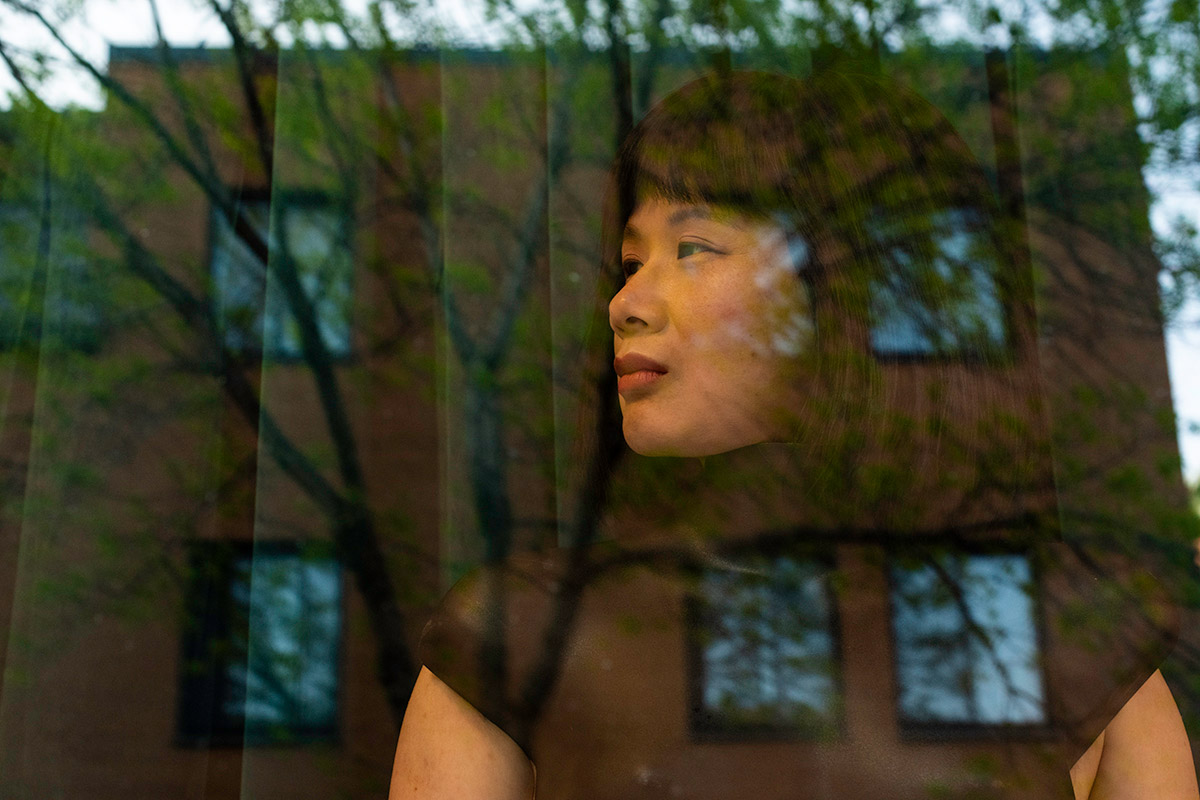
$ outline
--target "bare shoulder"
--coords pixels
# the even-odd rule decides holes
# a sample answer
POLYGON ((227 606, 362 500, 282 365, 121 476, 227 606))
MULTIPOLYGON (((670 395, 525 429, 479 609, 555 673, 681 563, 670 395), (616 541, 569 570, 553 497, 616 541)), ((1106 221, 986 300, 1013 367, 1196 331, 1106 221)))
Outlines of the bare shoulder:
POLYGON ((1071 771, 1071 776, 1077 798, 1095 800, 1134 800, 1151 797, 1167 800, 1196 800, 1199 796, 1195 769, 1187 736, 1176 703, 1161 673, 1156 671, 1122 708, 1071 771))
POLYGON ((561 559, 553 555, 512 557, 501 564, 478 568, 456 583, 433 614, 423 634, 419 649, 423 664, 401 728, 391 782, 390 800, 474 800, 529 800, 534 794, 534 766, 512 737, 512 715, 504 699, 511 694, 512 686, 488 687, 489 675, 481 674, 483 646, 489 636, 501 636, 510 661, 505 672, 509 677, 520 674, 523 666, 517 655, 537 649, 528 638, 541 629, 538 624, 559 574, 561 559))
POLYGON ((418 644, 420 660, 439 680, 477 709, 502 730, 519 739, 514 703, 509 701, 520 694, 519 681, 530 668, 529 660, 539 649, 563 570, 563 559, 558 553, 516 555, 499 564, 477 568, 457 582, 445 596, 431 617, 418 644), (485 651, 489 643, 498 645, 505 661, 503 670, 486 671, 495 664, 485 651))
POLYGON ((422 669, 415 686, 399 736, 389 795, 390 800, 470 800, 477 798, 491 800, 528 800, 534 796, 534 767, 514 741, 427 669, 422 669))

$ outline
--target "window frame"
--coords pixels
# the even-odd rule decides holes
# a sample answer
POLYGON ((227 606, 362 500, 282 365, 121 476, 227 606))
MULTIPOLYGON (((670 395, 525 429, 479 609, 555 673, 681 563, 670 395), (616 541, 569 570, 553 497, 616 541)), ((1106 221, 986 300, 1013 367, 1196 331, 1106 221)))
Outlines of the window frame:
MULTIPOLYGON (((790 543, 779 546, 744 548, 754 555, 771 561, 787 558, 817 566, 821 571, 822 590, 826 598, 833 698, 833 709, 828 723, 807 725, 776 722, 750 724, 726 722, 704 706, 705 681, 704 636, 707 630, 707 603, 701 589, 708 570, 698 566, 693 576, 695 584, 684 596, 683 630, 686 670, 687 731, 691 741, 697 743, 778 742, 824 742, 841 740, 846 737, 844 654, 840 615, 832 579, 837 569, 835 553, 829 548, 798 547, 790 543)), ((735 563, 743 552, 722 553, 735 563)), ((785 534, 781 539, 795 538, 785 534)))
MULTIPOLYGON (((30 237, 36 251, 44 234, 50 233, 50 260, 43 262, 39 256, 27 276, 28 306, 22 310, 20 298, 10 303, 0 291, 0 322, 7 310, 20 315, 21 324, 8 332, 0 325, 0 353, 50 349, 95 356, 102 350, 110 335, 112 301, 106 284, 98 274, 98 258, 93 251, 92 228, 87 213, 70 200, 70 189, 56 183, 39 198, 0 198, 0 228, 20 223, 10 218, 25 213, 33 224, 30 237), (64 306, 47 314, 47 298, 57 299, 64 306), (74 297, 62 296, 64 276, 70 288, 75 288, 74 297), (47 330, 48 318, 55 320, 58 324, 47 330), (57 289, 60 293, 57 298, 52 295, 57 289), (84 252, 73 252, 77 246, 84 252)), ((0 260, 11 262, 4 255, 4 245, 0 241, 0 260)), ((7 280, 7 276, 0 276, 0 286, 7 280)))
MULTIPOLYGON (((1018 360, 1019 327, 1022 321, 1016 311, 1017 303, 1032 302, 1032 298, 1024 297, 1019 288, 1023 283, 1012 272, 1017 269, 1028 269, 998 234, 997 227, 1003 223, 995 211, 970 203, 952 204, 941 212, 969 215, 975 218, 968 228, 985 236, 995 254, 995 269, 990 275, 998 308, 997 320, 1003 329, 998 341, 980 346, 957 347, 949 349, 904 349, 884 350, 877 347, 874 340, 877 327, 875 308, 877 293, 876 280, 870 280, 868 307, 865 316, 865 345, 872 358, 883 364, 934 364, 959 363, 1003 367, 1018 360)), ((877 261, 886 273, 891 273, 893 258, 884 235, 876 231, 868 234, 870 259, 877 261)), ((881 212, 870 216, 887 216, 881 212)))
POLYGON ((984 741, 1029 741, 1052 740, 1056 735, 1055 706, 1050 695, 1052 687, 1046 670, 1048 635, 1042 588, 1043 569, 1036 548, 1001 543, 961 542, 951 546, 907 546, 889 549, 882 566, 887 587, 888 632, 896 727, 901 741, 923 742, 984 741), (1024 556, 1028 565, 1033 595, 1031 599, 1032 624, 1037 655, 1036 668, 1042 691, 1042 720, 1033 722, 998 722, 915 720, 906 718, 903 712, 899 641, 896 626, 897 587, 895 569, 900 559, 925 560, 948 554, 965 557, 1024 556))
MULTIPOLYGON (((342 740, 342 714, 344 705, 346 604, 344 568, 329 543, 318 541, 276 540, 259 541, 237 540, 194 540, 187 543, 188 577, 183 611, 175 734, 175 746, 210 748, 281 747, 340 744, 342 740), (287 734, 274 733, 272 724, 248 724, 244 710, 240 716, 225 713, 225 703, 230 699, 233 680, 229 674, 233 652, 230 643, 235 633, 235 601, 232 585, 238 560, 270 556, 294 556, 301 559, 311 554, 329 562, 336 574, 338 626, 332 645, 334 678, 332 722, 327 726, 287 726, 287 734), (224 652, 212 653, 213 640, 224 644, 224 652)), ((246 612, 244 638, 249 645, 250 614, 246 612)))
MULTIPOLYGON (((206 274, 210 291, 210 311, 220 347, 248 361, 276 364, 302 364, 306 362, 302 345, 295 351, 268 346, 267 335, 268 315, 273 307, 270 297, 270 263, 264 266, 263 286, 254 325, 248 330, 239 332, 252 342, 249 346, 233 346, 228 340, 224 317, 228 308, 222 301, 223 292, 217 276, 215 263, 222 238, 222 216, 217 204, 209 202, 209 214, 206 274)), ((281 189, 247 188, 232 193, 231 202, 238 207, 250 204, 263 204, 267 212, 267 245, 270 250, 277 226, 285 224, 286 215, 293 210, 327 209, 342 221, 350 214, 349 208, 332 193, 318 189, 281 189)), ((357 357, 355 330, 356 282, 356 258, 353 237, 347 237, 347 294, 344 320, 346 327, 346 349, 326 347, 330 360, 336 364, 352 363, 357 357)), ((285 305, 282 324, 286 324, 292 315, 285 305)), ((351 223, 346 229, 352 231, 354 227, 351 223)))

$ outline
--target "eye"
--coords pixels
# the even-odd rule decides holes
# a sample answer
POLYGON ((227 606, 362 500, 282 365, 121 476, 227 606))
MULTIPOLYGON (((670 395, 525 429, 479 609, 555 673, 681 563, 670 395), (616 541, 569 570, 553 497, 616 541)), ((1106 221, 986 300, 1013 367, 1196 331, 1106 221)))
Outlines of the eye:
POLYGON ((689 257, 703 253, 716 252, 715 248, 700 242, 690 241, 682 241, 678 244, 677 255, 677 259, 685 259, 689 257))
POLYGON ((640 261, 634 258, 627 258, 622 261, 621 267, 623 276, 625 280, 628 280, 632 275, 638 271, 642 265, 640 261))

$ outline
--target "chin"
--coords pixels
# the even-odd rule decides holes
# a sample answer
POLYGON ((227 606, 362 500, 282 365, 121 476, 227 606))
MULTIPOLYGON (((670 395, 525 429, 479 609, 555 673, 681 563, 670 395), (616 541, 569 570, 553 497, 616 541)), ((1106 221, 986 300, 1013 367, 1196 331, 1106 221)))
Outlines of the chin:
POLYGON ((623 431, 628 447, 640 455, 651 457, 705 457, 727 452, 762 441, 761 439, 742 441, 717 441, 697 433, 681 431, 654 430, 630 421, 627 416, 623 425, 623 431))
POLYGON ((623 421, 623 433, 629 448, 639 455, 653 457, 672 456, 679 457, 688 455, 688 448, 684 446, 684 436, 659 429, 655 426, 640 424, 638 420, 627 413, 623 421))

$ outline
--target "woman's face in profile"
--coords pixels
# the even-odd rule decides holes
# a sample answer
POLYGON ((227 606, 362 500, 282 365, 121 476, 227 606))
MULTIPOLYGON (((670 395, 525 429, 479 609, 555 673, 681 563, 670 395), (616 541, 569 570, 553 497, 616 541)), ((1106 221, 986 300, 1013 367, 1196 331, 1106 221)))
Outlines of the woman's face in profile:
POLYGON ((644 455, 699 456, 716 454, 759 442, 789 439, 799 398, 797 365, 812 333, 807 296, 792 259, 785 234, 777 225, 716 207, 649 198, 638 204, 624 231, 621 254, 626 283, 609 304, 624 433, 630 448, 644 455))

